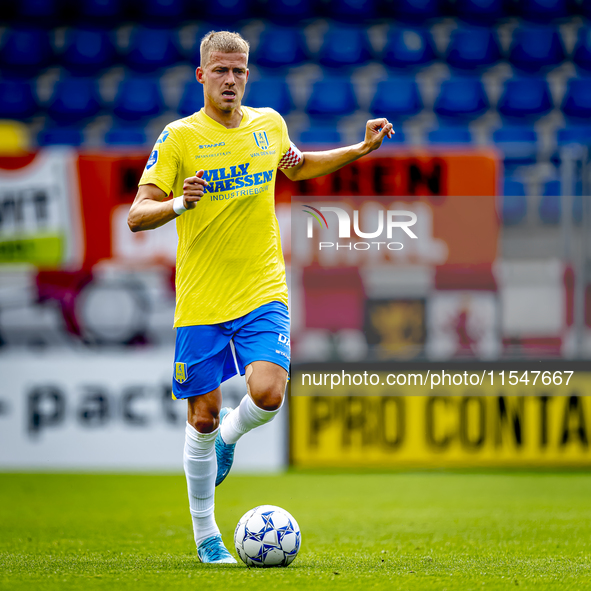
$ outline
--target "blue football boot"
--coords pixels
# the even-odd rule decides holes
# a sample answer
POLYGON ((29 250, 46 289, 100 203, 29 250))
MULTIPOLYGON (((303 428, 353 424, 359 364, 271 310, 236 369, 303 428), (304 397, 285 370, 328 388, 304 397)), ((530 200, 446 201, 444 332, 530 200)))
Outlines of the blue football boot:
POLYGON ((202 542, 197 549, 198 557, 202 563, 219 564, 236 564, 237 562, 225 547, 222 541, 221 535, 215 535, 202 542))
POLYGON ((223 407, 220 412, 220 428, 216 437, 215 444, 215 448, 217 460, 217 474, 215 483, 216 487, 226 478, 233 464, 234 456, 234 451, 237 444, 226 444, 221 437, 221 425, 224 419, 232 409, 227 407, 223 407))

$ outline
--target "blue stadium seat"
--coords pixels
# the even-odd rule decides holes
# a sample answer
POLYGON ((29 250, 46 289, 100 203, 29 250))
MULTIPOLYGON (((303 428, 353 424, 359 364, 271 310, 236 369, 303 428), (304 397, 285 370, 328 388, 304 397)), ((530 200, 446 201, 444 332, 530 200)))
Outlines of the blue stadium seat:
POLYGON ((499 112, 509 120, 521 123, 525 121, 529 122, 549 113, 553 107, 552 99, 548 85, 545 79, 537 78, 514 78, 506 81, 503 92, 497 107, 499 112))
POLYGON ((338 144, 342 143, 342 137, 336 126, 318 125, 313 125, 312 127, 301 132, 299 138, 299 143, 304 144, 338 144))
POLYGON ((329 0, 327 7, 328 16, 338 21, 353 22, 358 24, 375 17, 376 13, 376 0, 329 0))
POLYGON ((537 159, 537 134, 533 128, 504 126, 496 130, 493 134, 493 140, 498 148, 503 152, 505 167, 511 167, 534 164, 537 159))
POLYGON ((413 77, 401 77, 397 78, 390 78, 379 82, 370 106, 370 112, 377 117, 385 117, 393 121, 411 117, 418 114, 423 108, 423 104, 416 81, 413 77))
POLYGON ((294 27, 267 27, 261 34, 258 47, 252 59, 257 65, 266 68, 280 68, 296 66, 306 61, 308 56, 304 37, 302 31, 294 27))
POLYGON ((455 4, 455 13, 462 19, 471 23, 489 25, 505 15, 503 4, 503 0, 457 0, 455 4))
POLYGON ((361 65, 368 62, 371 57, 371 49, 367 35, 364 29, 358 27, 344 26, 331 26, 325 34, 322 46, 318 55, 318 59, 319 63, 326 67, 335 68, 346 66, 354 66, 361 65))
POLYGON ((203 85, 196 80, 190 80, 185 85, 181 99, 178 107, 178 111, 181 116, 186 117, 191 115, 196 112, 200 111, 204 105, 203 85))
POLYGON ((471 133, 468 129, 461 127, 440 127, 429 132, 428 137, 429 144, 468 144, 472 142, 472 137, 471 133))
POLYGON ((435 102, 434 110, 437 115, 444 118, 459 119, 464 121, 474 119, 484 114, 489 109, 489 104, 488 99, 481 81, 476 78, 454 78, 442 82, 439 94, 435 102))
POLYGON ((306 107, 306 112, 312 116, 338 117, 351 114, 358 106, 353 87, 348 77, 328 77, 314 83, 311 94, 306 107))
POLYGON ((396 27, 390 29, 387 36, 387 41, 384 48, 382 56, 382 61, 388 66, 395 68, 403 68, 424 66, 433 62, 436 58, 434 46, 430 33, 427 30, 419 28, 400 28, 396 27))
POLYGON ((248 17, 250 13, 250 4, 249 0, 208 0, 205 4, 205 13, 208 18, 216 22, 222 21, 226 26, 229 18, 234 22, 248 17))
POLYGON ((590 145, 591 143, 591 127, 582 125, 578 125, 576 126, 563 128, 558 130, 557 135, 557 142, 558 146, 563 146, 571 144, 590 145))
POLYGON ((143 21, 162 26, 174 25, 184 18, 185 0, 142 0, 141 15, 143 21))
POLYGON ((591 78, 575 78, 568 81, 567 89, 563 99, 562 110, 569 120, 583 120, 588 121, 591 116, 591 78))
POLYGON ((80 122, 96 115, 100 110, 101 106, 97 83, 95 80, 87 78, 69 78, 57 82, 47 108, 48 114, 55 122, 66 125, 80 122))
POLYGON ((502 209, 502 220, 505 225, 516 225, 520 223, 525 219, 527 212, 527 201, 525 189, 525 185, 519 180, 505 177, 503 190, 502 209))
POLYGON ((37 102, 30 82, 17 80, 0 80, 0 119, 10 119, 25 120, 35 115, 38 109, 37 102))
POLYGON ((117 57, 115 48, 107 31, 99 29, 78 27, 69 29, 66 34, 64 50, 61 57, 62 63, 70 72, 80 75, 92 75, 113 65, 117 57))
POLYGON ((133 32, 131 37, 130 44, 125 60, 126 64, 132 69, 141 73, 151 73, 163 68, 176 64, 180 57, 179 49, 175 37, 175 31, 166 29, 159 29, 143 27, 136 27, 133 32))
POLYGON ((15 3, 16 11, 16 15, 18 19, 28 23, 42 24, 45 26, 49 26, 53 25, 59 16, 63 5, 62 0, 20 0, 15 3))
POLYGON ((311 18, 315 15, 311 0, 260 0, 261 6, 261 11, 265 17, 275 22, 283 24, 288 24, 292 25, 306 19, 311 18))
POLYGON ((499 43, 495 31, 490 28, 465 27, 456 30, 452 33, 449 45, 447 51, 447 61, 449 65, 459 70, 473 70, 490 66, 494 64, 501 59, 501 55, 499 43))
POLYGON ((514 66, 526 73, 533 74, 541 72, 556 66, 564 61, 565 57, 564 47, 557 29, 550 27, 520 27, 514 31, 512 44, 509 54, 509 59, 514 66))
POLYGON ((248 83, 244 103, 249 106, 256 108, 269 107, 284 115, 288 114, 294 107, 289 87, 283 78, 265 78, 248 83))
POLYGON ((440 16, 440 11, 442 3, 441 0, 385 0, 384 7, 387 12, 388 16, 392 16, 404 22, 421 23, 427 20, 440 16))
POLYGON ((559 180, 549 180, 544 183, 538 210, 541 221, 546 224, 556 224, 560 222, 562 212, 561 193, 561 184, 559 180))
POLYGON ((591 70, 591 26, 582 26, 578 31, 577 38, 572 58, 574 63, 588 74, 591 70))
POLYGON ((517 4, 521 16, 526 19, 531 21, 545 23, 549 22, 555 19, 563 18, 568 16, 569 12, 567 4, 567 0, 520 0, 517 4))
POLYGON ((104 137, 104 140, 107 145, 116 146, 136 146, 145 145, 147 142, 146 134, 143 128, 127 127, 121 126, 123 127, 115 127, 107 131, 104 137))
POLYGON ((66 145, 76 147, 80 146, 84 140, 83 134, 81 130, 77 128, 67 127, 51 127, 42 130, 38 133, 37 140, 38 145, 42 147, 52 145, 66 145))
POLYGON ((124 0, 77 0, 76 4, 79 15, 86 19, 92 20, 93 23, 99 22, 105 25, 105 21, 116 22, 123 12, 124 0))
POLYGON ((51 63, 53 59, 53 52, 47 31, 41 29, 28 27, 18 28, 7 29, 0 52, 0 65, 3 73, 24 78, 34 76, 51 63))
POLYGON ((145 119, 159 115, 164 109, 164 103, 159 85, 156 81, 150 79, 140 78, 127 78, 120 83, 114 105, 113 111, 116 116, 125 121, 141 121, 145 119))

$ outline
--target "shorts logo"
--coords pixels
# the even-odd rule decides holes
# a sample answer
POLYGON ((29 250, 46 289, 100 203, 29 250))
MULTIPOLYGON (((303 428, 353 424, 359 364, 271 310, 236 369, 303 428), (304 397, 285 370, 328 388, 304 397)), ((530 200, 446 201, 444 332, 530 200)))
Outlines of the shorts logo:
POLYGON ((187 364, 182 362, 175 362, 175 372, 174 379, 180 384, 184 383, 187 379, 187 364))
POLYGON ((266 132, 264 131, 257 131, 253 133, 257 146, 262 150, 266 150, 269 148, 269 144, 266 132))
POLYGON ((157 162, 158 158, 158 152, 157 150, 153 150, 148 160, 146 168, 148 170, 157 162))
POLYGON ((288 347, 290 347, 290 339, 289 337, 282 334, 279 334, 278 337, 278 342, 288 347))

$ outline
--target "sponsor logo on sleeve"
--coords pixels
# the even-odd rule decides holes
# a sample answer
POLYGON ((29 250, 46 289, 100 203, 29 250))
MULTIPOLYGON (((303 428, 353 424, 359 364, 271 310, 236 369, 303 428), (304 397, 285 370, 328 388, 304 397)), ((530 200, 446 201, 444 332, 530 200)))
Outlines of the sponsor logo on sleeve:
POLYGON ((153 150, 149 158, 146 167, 147 171, 148 170, 157 162, 158 158, 158 152, 157 150, 153 150))

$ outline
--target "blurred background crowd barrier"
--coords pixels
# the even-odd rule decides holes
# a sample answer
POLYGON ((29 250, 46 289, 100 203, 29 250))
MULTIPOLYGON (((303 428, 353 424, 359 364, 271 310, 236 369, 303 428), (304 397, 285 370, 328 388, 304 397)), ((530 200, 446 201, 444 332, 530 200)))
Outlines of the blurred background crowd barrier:
MULTIPOLYGON (((278 173, 276 200, 291 287, 293 368, 382 364, 400 371, 410 364, 452 363, 467 368, 483 363, 578 360, 580 370, 591 357, 591 177, 591 4, 580 0, 276 0, 212 0, 205 3, 186 0, 25 0, 0 7, 0 430, 0 467, 179 468, 184 406, 165 403, 172 373, 175 231, 174 225, 132 235, 125 220, 152 145, 166 124, 203 107, 202 87, 193 79, 201 36, 212 29, 239 30, 252 46, 245 105, 273 107, 285 117, 293 140, 303 149, 321 149, 361 140, 367 118, 387 116, 397 132, 377 153, 327 177, 293 184, 278 173), (306 204, 359 210, 362 221, 379 209, 404 209, 416 213, 418 242, 404 241, 404 250, 362 260, 349 252, 313 253, 294 234, 291 222, 306 204), (135 464, 133 447, 154 444, 149 465, 135 464)), ((363 432, 372 422, 357 423, 341 407, 293 401, 291 459, 299 465, 333 465, 345 448, 328 447, 325 455, 295 447, 295 434, 309 443, 312 421, 329 411, 347 423, 365 425, 354 438, 363 454, 363 432)), ((579 433, 563 445, 579 446, 570 463, 589 464, 585 406, 569 402, 555 424, 556 433, 579 433)), ((286 412, 269 433, 278 457, 269 463, 253 442, 237 465, 249 470, 283 466, 291 449, 283 432, 286 412)), ((429 442, 428 426, 416 426, 429 407, 413 402, 404 421, 425 436, 423 453, 407 455, 407 464, 437 464, 443 456, 429 442)), ((383 442, 374 464, 397 465, 396 447, 383 442)), ((478 431, 463 436, 459 422, 454 436, 458 446, 479 440, 478 431)), ((234 404, 244 389, 239 379, 227 387, 227 401, 234 404)), ((515 450, 507 454, 528 463, 545 463, 515 450)), ((579 382, 570 399, 590 392, 586 382, 579 382)), ((559 435, 549 462, 561 464, 559 435)), ((347 440, 329 429, 326 441, 347 440)), ((457 416, 482 416, 477 408, 457 416)))

